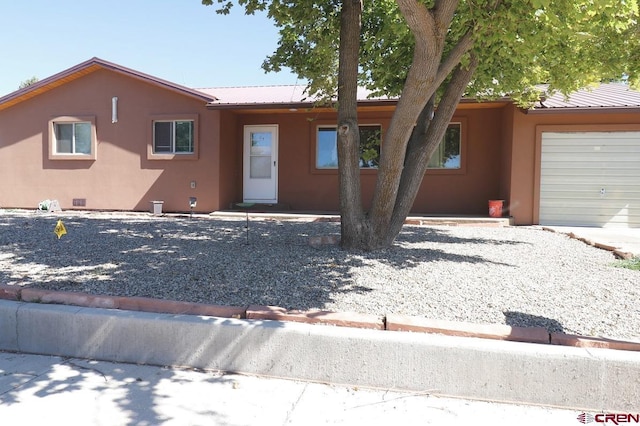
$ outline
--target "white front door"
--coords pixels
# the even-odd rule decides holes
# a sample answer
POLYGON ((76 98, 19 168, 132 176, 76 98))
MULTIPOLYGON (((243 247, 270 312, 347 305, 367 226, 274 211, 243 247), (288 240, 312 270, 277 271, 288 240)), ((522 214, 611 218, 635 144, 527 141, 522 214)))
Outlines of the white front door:
POLYGON ((277 170, 278 148, 278 125, 251 125, 244 127, 243 195, 243 202, 272 203, 277 203, 277 180, 278 174, 277 170))

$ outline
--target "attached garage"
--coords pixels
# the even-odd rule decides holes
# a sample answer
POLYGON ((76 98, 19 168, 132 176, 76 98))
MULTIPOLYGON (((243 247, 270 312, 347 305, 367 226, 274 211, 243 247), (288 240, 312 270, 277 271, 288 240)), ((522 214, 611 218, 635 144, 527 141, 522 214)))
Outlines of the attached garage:
POLYGON ((544 225, 588 226, 630 228, 640 227, 640 132, 621 132, 543 132, 541 142, 539 204, 539 224, 544 225))

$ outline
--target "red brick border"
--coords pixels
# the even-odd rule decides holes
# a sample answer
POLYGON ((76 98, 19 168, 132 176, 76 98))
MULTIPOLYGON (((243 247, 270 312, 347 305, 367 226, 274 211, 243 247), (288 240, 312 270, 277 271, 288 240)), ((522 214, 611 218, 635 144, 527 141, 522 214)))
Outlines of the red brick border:
POLYGON ((12 286, 4 285, 0 285, 0 299, 9 300, 20 300, 21 296, 21 287, 12 286))
POLYGON ((515 327, 499 324, 480 324, 442 320, 438 320, 406 315, 387 315, 386 320, 386 329, 393 331, 407 331, 442 334, 452 336, 473 337, 535 343, 549 343, 550 339, 548 331, 541 327, 515 327))
POLYGON ((634 254, 629 252, 625 252, 613 246, 601 243, 595 242, 589 239, 581 237, 572 232, 567 233, 559 232, 552 228, 542 226, 542 230, 554 233, 560 233, 565 235, 570 238, 575 239, 589 245, 603 250, 610 251, 616 258, 624 260, 629 260, 634 258, 636 256, 634 254))
POLYGON ((0 299, 19 300, 24 302, 56 304, 61 304, 84 307, 128 310, 159 313, 211 316, 230 318, 246 318, 246 307, 212 305, 141 297, 123 297, 117 296, 95 295, 84 293, 46 290, 34 288, 23 288, 12 286, 0 285, 0 299))
POLYGON ((360 328, 384 330, 384 321, 382 317, 366 314, 347 312, 336 312, 316 310, 306 311, 288 311, 283 308, 272 306, 251 305, 247 308, 246 315, 247 319, 258 319, 313 323, 327 324, 339 326, 360 328))
POLYGON ((21 300, 25 302, 29 302, 51 304, 61 304, 97 308, 114 309, 118 308, 117 298, 110 296, 92 295, 83 293, 67 292, 62 292, 32 288, 24 288, 21 292, 21 300))
POLYGON ((197 303, 157 299, 140 297, 119 297, 119 309, 149 312, 175 314, 194 315, 211 316, 227 318, 246 318, 246 307, 212 305, 197 303))
POLYGON ((470 337, 554 345, 634 351, 640 352, 640 342, 618 340, 558 333, 548 333, 546 329, 539 327, 515 327, 499 324, 481 324, 431 319, 414 316, 390 314, 385 317, 367 314, 313 310, 307 311, 287 310, 282 307, 254 305, 246 307, 213 305, 139 297, 129 297, 94 295, 83 293, 55 291, 0 284, 0 299, 36 303, 63 304, 84 307, 127 310, 182 315, 197 315, 230 318, 286 321, 403 332, 435 333, 452 336, 470 337))
POLYGON ((603 338, 591 337, 567 334, 563 333, 551 333, 550 343, 555 345, 570 346, 586 348, 600 348, 633 351, 640 351, 640 342, 635 342, 625 341, 603 338))

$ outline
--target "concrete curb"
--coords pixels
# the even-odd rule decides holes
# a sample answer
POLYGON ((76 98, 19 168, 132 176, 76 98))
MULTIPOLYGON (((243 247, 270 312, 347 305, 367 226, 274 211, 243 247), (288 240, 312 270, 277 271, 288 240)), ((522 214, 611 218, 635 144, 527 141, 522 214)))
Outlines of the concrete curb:
POLYGON ((139 297, 128 297, 93 295, 84 293, 55 291, 32 288, 23 288, 0 284, 0 299, 37 303, 70 305, 84 307, 173 314, 210 316, 224 318, 272 320, 393 331, 405 331, 521 342, 593 348, 613 349, 640 352, 640 342, 572 335, 563 333, 549 333, 546 329, 539 327, 521 327, 498 324, 483 324, 438 320, 406 315, 389 314, 384 317, 350 312, 335 312, 316 310, 307 311, 287 310, 281 307, 253 305, 246 307, 213 305, 139 297))
POLYGON ((0 349, 21 352, 87 358, 109 361, 193 367, 340 384, 425 392, 457 397, 554 406, 595 411, 615 411, 635 409, 640 398, 640 352, 557 346, 419 333, 394 332, 303 323, 125 311, 0 300, 0 349))

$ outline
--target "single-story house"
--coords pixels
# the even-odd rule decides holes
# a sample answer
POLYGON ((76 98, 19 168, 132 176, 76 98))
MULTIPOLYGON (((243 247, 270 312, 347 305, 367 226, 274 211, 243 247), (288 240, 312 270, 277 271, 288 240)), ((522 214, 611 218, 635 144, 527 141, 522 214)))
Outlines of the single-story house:
MULTIPOLYGON (((274 204, 297 211, 337 211, 339 206, 335 139, 336 111, 314 105, 313 99, 305 98, 304 86, 249 87, 190 89, 98 58, 94 58, 0 98, 0 208, 34 208, 44 199, 57 199, 63 209, 81 209, 149 211, 151 201, 162 200, 164 211, 189 211, 189 197, 197 197, 196 213, 223 210, 239 202, 274 204)), ((464 98, 456 111, 447 135, 429 166, 412 210, 417 214, 487 215, 487 200, 505 199, 505 211, 518 224, 559 224, 640 227, 640 94, 621 83, 612 83, 565 98, 557 94, 541 101, 538 107, 524 111, 507 98, 484 103, 464 98)), ((363 200, 370 200, 376 178, 377 146, 372 142, 384 135, 396 103, 395 99, 368 99, 363 91, 358 107, 363 140, 362 171, 363 200)))

